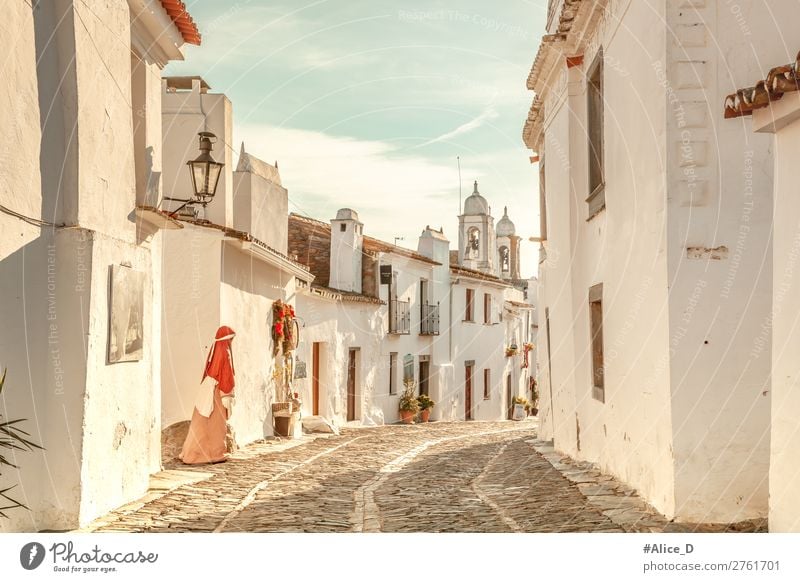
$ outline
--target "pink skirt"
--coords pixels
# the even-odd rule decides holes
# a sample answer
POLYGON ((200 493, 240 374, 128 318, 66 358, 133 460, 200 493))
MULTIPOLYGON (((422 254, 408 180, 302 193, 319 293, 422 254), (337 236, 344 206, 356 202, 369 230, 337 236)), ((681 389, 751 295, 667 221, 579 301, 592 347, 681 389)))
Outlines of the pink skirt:
POLYGON ((223 406, 219 389, 214 389, 214 406, 210 417, 203 417, 195 407, 187 436, 181 453, 178 458, 186 464, 204 464, 221 462, 227 460, 226 452, 227 414, 225 407, 223 406))

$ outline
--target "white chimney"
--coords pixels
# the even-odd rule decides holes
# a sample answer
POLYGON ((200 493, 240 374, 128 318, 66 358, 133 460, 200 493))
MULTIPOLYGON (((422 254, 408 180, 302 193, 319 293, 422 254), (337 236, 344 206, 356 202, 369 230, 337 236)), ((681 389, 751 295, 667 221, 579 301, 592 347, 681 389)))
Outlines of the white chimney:
POLYGON ((359 221, 357 212, 351 209, 342 209, 337 212, 336 218, 331 221, 330 287, 338 290, 361 293, 362 289, 363 224, 359 221))

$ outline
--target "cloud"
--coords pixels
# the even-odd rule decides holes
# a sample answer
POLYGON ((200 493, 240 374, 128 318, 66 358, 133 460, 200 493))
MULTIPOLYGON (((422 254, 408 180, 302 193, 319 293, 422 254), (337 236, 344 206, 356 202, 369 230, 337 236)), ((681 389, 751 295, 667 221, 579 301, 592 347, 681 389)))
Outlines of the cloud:
MULTIPOLYGON (((396 146, 386 142, 329 135, 321 132, 264 125, 244 125, 238 127, 236 142, 243 140, 247 151, 269 162, 278 161, 283 183, 289 189, 292 207, 322 220, 329 220, 338 208, 351 207, 359 211, 369 234, 390 240, 395 236, 403 236, 413 245, 422 229, 432 220, 439 226, 452 223, 458 211, 458 174, 455 157, 452 161, 427 159, 420 156, 400 154, 396 146)), ((462 175, 478 175, 474 169, 462 168, 462 175)), ((452 226, 447 234, 453 239, 457 234, 452 226)))
POLYGON ((412 148, 415 149, 435 143, 447 141, 451 140, 456 137, 470 132, 482 126, 487 122, 499 117, 499 114, 491 103, 475 118, 465 123, 450 131, 435 138, 429 140, 412 148))
MULTIPOLYGON (((236 127, 235 144, 243 141, 248 152, 270 163, 278 161, 283 185, 289 190, 290 210, 325 221, 331 220, 339 208, 349 207, 358 211, 365 226, 365 233, 390 242, 396 237, 403 237, 405 246, 415 249, 418 236, 427 225, 443 228, 454 249, 458 244, 457 221, 459 198, 458 172, 455 158, 431 158, 409 153, 393 143, 326 134, 322 132, 260 124, 244 124, 236 127)), ((469 195, 473 178, 481 181, 481 190, 490 200, 496 220, 502 215, 502 207, 507 205, 520 235, 525 239, 535 232, 534 214, 526 211, 535 200, 535 173, 529 165, 521 166, 525 151, 520 147, 519 151, 507 150, 476 158, 475 163, 462 159, 463 196, 469 195)), ((534 273, 536 262, 528 242, 523 247, 523 273, 534 273)))

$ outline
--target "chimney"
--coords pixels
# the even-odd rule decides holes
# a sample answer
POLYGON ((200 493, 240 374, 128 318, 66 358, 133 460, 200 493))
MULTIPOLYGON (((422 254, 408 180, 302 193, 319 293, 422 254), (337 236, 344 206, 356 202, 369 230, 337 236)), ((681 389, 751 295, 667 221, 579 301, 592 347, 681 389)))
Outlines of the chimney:
POLYGON ((449 241, 445 236, 442 229, 435 229, 427 226, 420 236, 418 243, 418 252, 422 255, 449 267, 450 256, 449 241))
POLYGON ((351 209, 342 209, 337 212, 336 218, 331 221, 330 287, 338 290, 361 293, 362 288, 363 225, 359 220, 357 212, 351 209))

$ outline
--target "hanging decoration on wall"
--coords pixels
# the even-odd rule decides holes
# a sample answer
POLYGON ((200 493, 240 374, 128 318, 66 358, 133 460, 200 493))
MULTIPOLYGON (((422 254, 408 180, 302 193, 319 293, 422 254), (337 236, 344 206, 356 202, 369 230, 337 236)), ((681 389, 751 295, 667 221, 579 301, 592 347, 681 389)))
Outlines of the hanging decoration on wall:
POLYGON ((296 317, 294 307, 279 300, 273 304, 273 314, 272 333, 274 344, 274 355, 277 356, 282 350, 284 354, 288 354, 295 350, 299 342, 300 327, 296 317))
POLYGON ((526 343, 523 345, 524 357, 522 369, 529 368, 529 356, 530 352, 534 349, 534 343, 526 343))
POLYGON ((306 363, 298 358, 297 357, 295 361, 295 366, 294 379, 303 379, 307 378, 307 367, 306 363))

